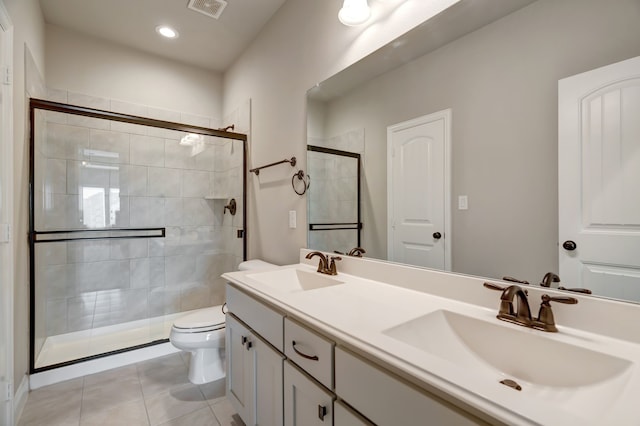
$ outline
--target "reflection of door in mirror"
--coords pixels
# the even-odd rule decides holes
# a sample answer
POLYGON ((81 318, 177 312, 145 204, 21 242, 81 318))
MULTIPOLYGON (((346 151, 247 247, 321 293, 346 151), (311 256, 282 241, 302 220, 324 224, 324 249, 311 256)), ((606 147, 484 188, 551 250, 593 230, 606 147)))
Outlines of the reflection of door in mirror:
POLYGON ((559 230, 560 240, 559 255, 560 277, 573 286, 588 288, 598 295, 640 302, 640 120, 640 56, 561 80, 559 84, 559 230))
POLYGON ((387 127, 387 165, 388 183, 387 202, 389 223, 388 234, 388 260, 432 268, 450 270, 450 246, 447 242, 451 231, 445 228, 450 224, 449 209, 449 161, 451 117, 451 110, 444 110, 387 127))
POLYGON ((313 181, 308 190, 309 233, 308 237, 309 247, 319 250, 330 252, 337 251, 345 254, 352 248, 361 246, 360 183, 360 154, 330 148, 308 145, 307 161, 308 165, 308 174, 313 181))

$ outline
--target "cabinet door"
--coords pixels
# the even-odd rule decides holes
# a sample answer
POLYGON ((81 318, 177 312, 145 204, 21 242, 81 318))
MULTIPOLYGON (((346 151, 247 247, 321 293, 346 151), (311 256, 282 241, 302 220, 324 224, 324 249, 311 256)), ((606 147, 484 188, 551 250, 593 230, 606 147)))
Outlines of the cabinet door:
POLYGON ((251 339, 251 344, 249 352, 252 356, 252 361, 254 369, 255 381, 255 390, 254 394, 255 406, 255 417, 256 425, 265 426, 283 426, 283 370, 284 356, 275 350, 263 340, 254 335, 251 339))
POLYGON ((333 426, 333 395, 313 381, 287 361, 284 365, 284 399, 285 421, 285 426, 333 426))
POLYGON ((226 349, 227 375, 227 396, 234 409, 247 425, 254 425, 253 394, 253 370, 252 355, 247 348, 250 348, 251 334, 248 329, 231 315, 226 314, 226 341, 225 345, 226 349))

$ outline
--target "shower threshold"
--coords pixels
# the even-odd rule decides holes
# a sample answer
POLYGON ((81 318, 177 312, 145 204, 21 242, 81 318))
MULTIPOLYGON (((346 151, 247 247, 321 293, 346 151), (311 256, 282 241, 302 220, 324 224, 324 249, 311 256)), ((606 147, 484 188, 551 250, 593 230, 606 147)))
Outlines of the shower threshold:
POLYGON ((187 311, 174 314, 140 320, 108 326, 47 337, 37 358, 35 364, 36 369, 94 356, 146 344, 152 342, 168 339, 172 325, 175 319, 193 311, 187 311))

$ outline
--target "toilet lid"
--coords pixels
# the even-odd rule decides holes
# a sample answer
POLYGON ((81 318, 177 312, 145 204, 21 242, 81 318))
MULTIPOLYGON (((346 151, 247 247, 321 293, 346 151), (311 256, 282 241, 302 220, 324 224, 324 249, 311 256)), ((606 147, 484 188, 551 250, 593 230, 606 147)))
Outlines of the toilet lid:
POLYGON ((192 329, 210 327, 218 325, 224 325, 225 317, 220 306, 215 306, 213 307, 201 309, 181 317, 175 320, 174 325, 175 328, 186 329, 192 329))

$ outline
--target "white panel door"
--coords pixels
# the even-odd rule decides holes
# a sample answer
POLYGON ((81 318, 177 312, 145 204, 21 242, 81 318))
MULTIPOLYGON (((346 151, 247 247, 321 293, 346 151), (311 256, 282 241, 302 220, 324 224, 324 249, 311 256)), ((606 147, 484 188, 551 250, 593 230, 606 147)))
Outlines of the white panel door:
POLYGON ((563 282, 569 287, 585 287, 602 296, 640 301, 640 56, 558 81, 559 82, 559 272, 563 282))
POLYGON ((388 236, 388 260, 420 266, 450 270, 450 254, 449 181, 449 156, 451 117, 450 109, 388 127, 387 133, 388 145, 388 215, 389 219, 388 236))

